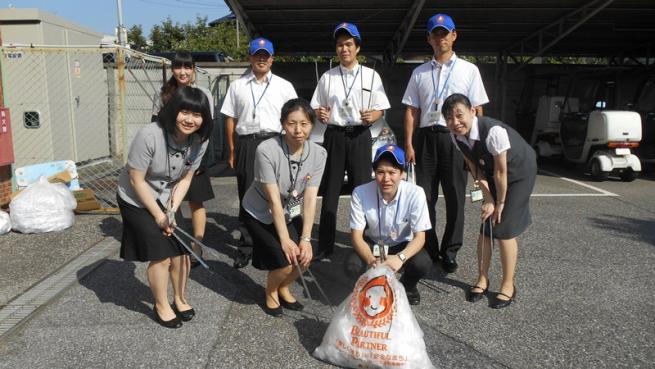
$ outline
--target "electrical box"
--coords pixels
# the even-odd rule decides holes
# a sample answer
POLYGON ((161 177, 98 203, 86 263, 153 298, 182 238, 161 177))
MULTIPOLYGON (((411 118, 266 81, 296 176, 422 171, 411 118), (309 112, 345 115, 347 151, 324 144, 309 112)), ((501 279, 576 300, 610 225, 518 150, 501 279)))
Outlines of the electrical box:
POLYGON ((10 120, 9 109, 3 106, 0 110, 0 166, 10 165, 10 164, 14 163, 14 153, 10 120))

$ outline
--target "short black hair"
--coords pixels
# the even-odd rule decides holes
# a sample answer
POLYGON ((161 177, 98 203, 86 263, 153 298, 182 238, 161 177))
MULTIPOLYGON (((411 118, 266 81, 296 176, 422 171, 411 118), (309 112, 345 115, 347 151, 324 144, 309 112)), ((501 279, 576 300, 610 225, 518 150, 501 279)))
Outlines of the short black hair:
POLYGON ((337 42, 337 41, 340 36, 343 35, 353 39, 356 46, 360 48, 360 40, 356 37, 350 34, 351 33, 347 30, 342 28, 335 32, 334 37, 335 47, 337 42))
POLYGON ((281 114, 280 121, 283 125, 287 119, 289 114, 296 111, 301 110, 304 112, 309 121, 313 124, 316 118, 316 115, 314 110, 306 99, 302 98, 294 98, 286 102, 281 109, 281 114))
POLYGON ((442 106, 441 111, 443 116, 446 117, 452 112, 457 104, 462 104, 469 109, 473 106, 467 96, 462 94, 456 93, 447 97, 442 106))
POLYGON ((203 91, 193 87, 185 86, 177 89, 170 100, 160 111, 158 115, 158 121, 161 127, 170 134, 175 134, 177 116, 180 111, 185 110, 200 113, 202 117, 202 123, 200 129, 193 133, 199 135, 202 141, 209 139, 213 128, 213 120, 211 115, 210 104, 209 100, 203 91))
POLYGON ((384 152, 379 156, 377 160, 372 163, 373 170, 375 171, 382 160, 389 162, 393 167, 402 171, 405 171, 405 167, 398 163, 394 155, 390 152, 384 152))

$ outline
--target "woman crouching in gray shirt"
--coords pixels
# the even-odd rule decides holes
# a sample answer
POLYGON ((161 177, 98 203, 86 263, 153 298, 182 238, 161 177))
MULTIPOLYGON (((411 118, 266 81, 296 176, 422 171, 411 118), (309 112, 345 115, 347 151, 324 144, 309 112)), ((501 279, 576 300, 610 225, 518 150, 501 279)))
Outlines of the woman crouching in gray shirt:
POLYGON ((182 87, 177 90, 171 100, 158 114, 158 121, 148 124, 139 130, 131 144, 127 162, 120 175, 117 196, 123 222, 123 231, 120 254, 124 260, 150 262, 147 269, 148 280, 155 302, 153 308, 156 321, 167 328, 178 328, 196 314, 186 300, 185 294, 188 272, 188 257, 184 248, 171 237, 175 225, 169 214, 175 214, 187 192, 194 173, 201 163, 213 126, 208 99, 200 89, 189 87, 182 87), (169 277, 172 283, 175 298, 170 306, 167 293, 169 277))
POLYGON ((278 317, 282 315, 282 307, 293 310, 300 310, 304 307, 291 294, 289 287, 299 276, 299 267, 307 269, 312 259, 311 233, 315 215, 317 195, 327 156, 326 150, 314 143, 308 141, 316 114, 305 99, 293 99, 286 102, 281 109, 281 122, 284 134, 264 141, 257 147, 254 168, 254 180, 244 196, 242 205, 246 213, 244 222, 253 240, 253 266, 258 269, 269 271, 267 280, 266 295, 262 308, 267 314, 278 317))

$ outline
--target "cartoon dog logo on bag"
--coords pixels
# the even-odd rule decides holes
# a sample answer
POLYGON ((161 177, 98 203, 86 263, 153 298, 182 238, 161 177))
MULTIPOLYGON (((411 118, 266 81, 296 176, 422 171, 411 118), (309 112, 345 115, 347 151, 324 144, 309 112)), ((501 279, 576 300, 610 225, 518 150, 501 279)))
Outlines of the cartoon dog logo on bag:
POLYGON ((360 283, 356 286, 357 294, 352 297, 351 306, 353 315, 362 326, 380 327, 389 324, 392 320, 395 313, 394 294, 392 289, 386 276, 382 275, 360 283))

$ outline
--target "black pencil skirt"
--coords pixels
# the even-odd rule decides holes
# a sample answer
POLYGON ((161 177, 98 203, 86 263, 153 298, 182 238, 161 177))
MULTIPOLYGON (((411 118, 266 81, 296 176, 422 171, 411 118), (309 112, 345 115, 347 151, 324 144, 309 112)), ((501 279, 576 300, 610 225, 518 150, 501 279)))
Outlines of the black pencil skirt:
MULTIPOLYGON (((534 187, 536 179, 536 166, 534 172, 522 179, 508 184, 503 212, 501 215, 501 223, 497 224, 493 228, 493 238, 496 239, 506 240, 515 238, 524 232, 532 222, 529 205, 530 201, 530 197, 534 187)), ((496 192, 494 178, 486 178, 495 201, 496 192)), ((488 226, 483 228, 486 236, 491 234, 488 226)), ((483 232, 482 225, 479 232, 483 232)))
POLYGON ((128 261, 141 261, 141 262, 162 260, 171 257, 179 256, 188 253, 172 236, 168 237, 164 235, 152 216, 146 208, 142 208, 129 204, 117 196, 118 203, 123 223, 123 229, 120 253, 120 257, 128 261))
MULTIPOLYGON (((253 243, 253 248, 252 265, 256 268, 262 270, 273 270, 285 267, 290 265, 282 249, 274 224, 264 224, 253 217, 246 211, 244 211, 244 223, 250 233, 253 243)), ((293 218, 292 222, 287 224, 287 228, 291 239, 295 242, 299 242, 299 237, 302 230, 302 217, 293 218)))
POLYGON ((212 188, 209 175, 208 175, 206 170, 202 169, 199 173, 194 175, 187 193, 185 196, 184 200, 199 203, 213 199, 215 195, 212 188))

